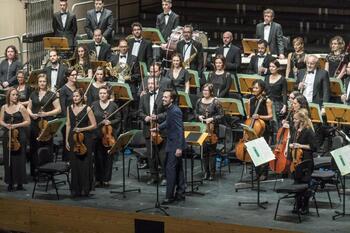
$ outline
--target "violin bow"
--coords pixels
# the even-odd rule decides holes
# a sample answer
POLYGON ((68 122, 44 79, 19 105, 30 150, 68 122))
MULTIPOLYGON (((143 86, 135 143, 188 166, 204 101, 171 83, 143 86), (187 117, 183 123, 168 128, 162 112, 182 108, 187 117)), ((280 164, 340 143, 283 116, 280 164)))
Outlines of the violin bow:
POLYGON ((129 100, 126 102, 120 107, 110 114, 105 119, 100 122, 99 122, 97 126, 101 126, 102 125, 104 120, 107 120, 122 109, 132 101, 133 100, 129 100))

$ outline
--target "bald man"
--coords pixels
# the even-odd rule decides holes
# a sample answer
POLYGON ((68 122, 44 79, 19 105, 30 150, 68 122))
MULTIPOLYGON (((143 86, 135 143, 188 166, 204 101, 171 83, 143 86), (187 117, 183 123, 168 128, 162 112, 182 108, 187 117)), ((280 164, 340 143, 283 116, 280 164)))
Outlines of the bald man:
POLYGON ((241 63, 241 53, 240 49, 236 46, 232 44, 233 36, 231 32, 228 31, 223 34, 223 46, 220 46, 216 51, 216 55, 222 54, 226 59, 225 68, 226 72, 227 71, 233 74, 238 72, 237 71, 239 70, 241 63))

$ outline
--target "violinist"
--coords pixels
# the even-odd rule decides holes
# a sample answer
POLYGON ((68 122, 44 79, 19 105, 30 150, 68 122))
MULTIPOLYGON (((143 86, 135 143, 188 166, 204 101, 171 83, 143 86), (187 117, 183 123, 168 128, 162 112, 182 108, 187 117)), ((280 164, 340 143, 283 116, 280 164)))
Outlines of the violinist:
MULTIPOLYGON (((296 166, 301 162, 305 160, 309 160, 313 161, 313 153, 317 148, 317 144, 315 138, 315 134, 312 128, 312 124, 306 112, 304 111, 299 111, 294 114, 293 119, 294 126, 296 130, 292 137, 291 142, 289 146, 292 151, 291 153, 293 156, 293 150, 302 149, 298 152, 294 152, 294 156, 291 166, 296 166)), ((310 196, 309 190, 305 192, 297 196, 297 203, 296 208, 301 210, 301 214, 308 214, 308 204, 310 196)), ((309 183, 312 177, 293 177, 298 182, 305 183, 309 183)), ((311 166, 306 169, 310 170, 308 174, 311 174, 313 170, 313 162, 312 162, 311 166)))
POLYGON ((80 45, 76 47, 73 58, 74 58, 74 66, 77 70, 78 66, 80 70, 79 69, 78 77, 81 78, 86 78, 86 75, 88 78, 92 78, 93 74, 90 61, 89 53, 87 48, 86 45, 80 45))
POLYGON ((112 175, 113 155, 109 155, 108 151, 111 147, 116 141, 120 133, 121 125, 121 116, 120 111, 111 116, 109 116, 118 109, 118 105, 114 102, 109 99, 110 92, 107 86, 103 86, 99 88, 99 100, 94 102, 92 106, 96 120, 98 124, 98 128, 96 130, 96 136, 94 145, 95 165, 95 178, 97 183, 96 187, 108 187, 112 175))
POLYGON ((18 95, 18 91, 14 88, 10 87, 6 95, 6 104, 1 107, 0 120, 0 125, 5 128, 5 132, 3 138, 3 151, 5 171, 5 181, 8 185, 8 191, 10 192, 14 190, 13 184, 17 184, 16 190, 24 190, 23 184, 27 183, 26 182, 26 135, 25 128, 30 125, 30 118, 27 111, 25 107, 19 103, 18 95), (8 144, 11 142, 11 145, 8 144), (11 133, 9 132, 11 129, 11 133))
POLYGON ((205 143, 203 149, 203 161, 204 169, 205 173, 203 179, 212 181, 215 177, 216 167, 215 159, 217 143, 217 137, 219 129, 219 121, 223 118, 224 114, 222 107, 218 99, 214 97, 214 88, 212 84, 206 84, 202 87, 202 97, 197 101, 195 111, 195 115, 198 120, 207 125, 207 133, 209 133, 209 139, 205 143))
POLYGON ((343 95, 341 97, 342 102, 345 104, 350 105, 350 84, 349 86, 350 82, 350 62, 348 62, 346 66, 346 76, 345 74, 343 81, 344 79, 344 87, 345 91, 343 95))
POLYGON ((42 142, 37 140, 40 134, 45 128, 47 124, 47 121, 52 120, 54 116, 58 115, 61 111, 60 103, 57 97, 57 93, 53 92, 49 90, 48 82, 48 78, 46 74, 42 73, 38 75, 38 85, 37 90, 33 91, 30 96, 29 101, 27 108, 29 114, 32 120, 31 125, 30 148, 31 174, 34 175, 34 170, 36 166, 37 160, 37 152, 39 148, 44 146, 48 147, 50 152, 54 151, 53 150, 53 142, 52 138, 45 142, 42 142))
POLYGON ((19 101, 23 106, 27 107, 28 103, 29 103, 29 99, 32 89, 25 81, 25 74, 23 70, 19 70, 17 73, 17 77, 18 85, 16 85, 16 90, 17 88, 19 101))
POLYGON ((149 77, 147 81, 147 88, 148 92, 141 96, 140 100, 139 109, 140 118, 143 123, 143 134, 145 138, 146 142, 147 154, 148 158, 148 162, 150 170, 150 178, 146 184, 152 184, 157 182, 157 164, 162 168, 161 173, 162 178, 161 185, 165 185, 165 171, 164 167, 165 155, 165 146, 166 142, 163 134, 162 133, 163 142, 157 145, 157 143, 153 142, 150 134, 150 130, 151 122, 161 122, 165 120, 166 112, 166 108, 163 106, 162 101, 163 92, 159 88, 159 79, 155 78, 149 77))
POLYGON ((88 196, 92 188, 93 179, 92 158, 92 144, 91 140, 93 131, 96 127, 96 120, 93 112, 91 108, 83 103, 83 92, 80 88, 73 92, 73 104, 69 106, 67 110, 66 133, 66 143, 65 141, 66 148, 70 153, 71 177, 71 191, 73 197, 88 196))
MULTIPOLYGON (((104 67, 97 67, 95 74, 95 81, 90 87, 87 91, 86 96, 87 105, 91 106, 92 103, 98 100, 99 100, 99 88, 103 86, 108 86, 106 87, 111 88, 110 84, 105 80, 105 72, 103 68, 104 67)), ((114 96, 112 96, 110 97, 114 99, 114 96)))

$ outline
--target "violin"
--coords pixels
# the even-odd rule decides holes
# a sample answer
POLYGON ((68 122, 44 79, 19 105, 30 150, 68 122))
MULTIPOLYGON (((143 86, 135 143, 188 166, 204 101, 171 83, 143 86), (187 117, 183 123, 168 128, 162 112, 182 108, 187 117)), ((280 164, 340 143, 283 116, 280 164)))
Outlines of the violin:
POLYGON ((15 152, 19 150, 21 147, 21 145, 18 138, 19 138, 19 133, 18 129, 11 129, 10 149, 15 152))
MULTIPOLYGON (((102 140, 102 144, 106 147, 108 148, 113 146, 116 142, 116 141, 113 135, 113 127, 110 125, 106 125, 102 126, 102 133, 103 135, 102 140)), ((105 118, 106 120, 107 118, 107 112, 104 112, 105 118)))
MULTIPOLYGON (((208 137, 207 141, 211 144, 216 144, 218 142, 218 138, 215 132, 215 124, 211 122, 212 123, 206 123, 206 132, 208 133, 208 137)), ((209 112, 207 107, 206 112, 206 118, 209 118, 209 112)))
MULTIPOLYGON (((297 165, 299 165, 302 161, 303 154, 303 150, 300 148, 292 148, 291 151, 291 156, 292 160, 290 166, 290 172, 292 172, 293 173, 296 169, 297 165)), ((300 134, 300 132, 301 131, 297 130, 295 140, 294 138, 294 143, 296 142, 300 134)))
MULTIPOLYGON (((250 162, 251 160, 250 156, 246 149, 245 143, 249 141, 257 138, 262 136, 265 130, 265 123, 262 119, 258 119, 248 118, 244 123, 244 124, 249 126, 253 130, 255 134, 253 134, 244 129, 243 132, 243 136, 237 144, 236 143, 235 149, 236 157, 240 160, 246 162, 250 162)), ((259 98, 257 106, 253 114, 254 115, 258 113, 260 106, 263 100, 265 100, 265 97, 261 95, 261 97, 259 98)))
MULTIPOLYGON (((152 132, 151 135, 151 140, 153 144, 158 145, 162 143, 163 141, 163 140, 159 132, 159 130, 156 131, 158 132, 152 132)), ((152 128, 156 128, 156 124, 155 126, 156 122, 152 120, 151 119, 150 126, 151 130, 152 128)))
MULTIPOLYGON (((275 160, 270 161, 269 164, 271 170, 278 174, 286 172, 286 168, 287 168, 289 164, 289 160, 288 160, 286 155, 287 155, 288 148, 290 135, 290 129, 285 127, 281 126, 278 130, 276 138, 276 144, 273 152, 275 156, 275 160)), ((285 120, 289 119, 290 115, 291 115, 292 111, 290 110, 285 120)))
POLYGON ((78 154, 79 155, 85 155, 87 152, 87 148, 84 143, 84 139, 85 137, 83 133, 81 132, 74 132, 73 135, 74 146, 73 149, 74 153, 78 154))

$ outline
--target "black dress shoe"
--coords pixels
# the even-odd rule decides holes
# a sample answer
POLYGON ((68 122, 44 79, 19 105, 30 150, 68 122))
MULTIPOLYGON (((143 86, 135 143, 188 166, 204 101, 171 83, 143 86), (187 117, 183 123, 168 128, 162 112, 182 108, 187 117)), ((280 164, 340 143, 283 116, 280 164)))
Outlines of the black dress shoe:
POLYGON ((208 180, 209 178, 209 173, 206 172, 203 177, 202 179, 204 180, 208 180))
POLYGON ((211 181, 215 180, 214 179, 214 175, 210 175, 208 180, 211 181))
POLYGON ((13 192, 14 190, 13 186, 11 183, 10 186, 9 184, 7 188, 8 192, 13 192))
POLYGON ((25 191, 24 187, 22 186, 24 185, 17 185, 16 190, 19 191, 25 191))
POLYGON ((176 194, 176 200, 181 201, 185 201, 186 197, 185 194, 176 194))
POLYGON ((167 205, 173 203, 174 203, 175 199, 171 198, 167 198, 163 200, 161 204, 163 205, 167 205))
POLYGON ((147 185, 151 185, 156 183, 156 179, 152 178, 147 182, 147 185))

